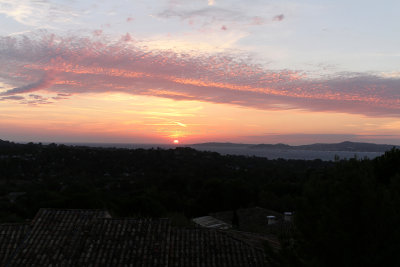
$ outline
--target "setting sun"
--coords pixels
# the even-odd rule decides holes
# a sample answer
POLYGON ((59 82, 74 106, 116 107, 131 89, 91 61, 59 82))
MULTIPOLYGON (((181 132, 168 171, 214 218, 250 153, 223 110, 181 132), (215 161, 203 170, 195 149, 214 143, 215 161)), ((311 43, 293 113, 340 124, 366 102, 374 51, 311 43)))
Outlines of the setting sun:
POLYGON ((179 144, 179 140, 176 139, 174 140, 173 141, 174 144, 179 144))

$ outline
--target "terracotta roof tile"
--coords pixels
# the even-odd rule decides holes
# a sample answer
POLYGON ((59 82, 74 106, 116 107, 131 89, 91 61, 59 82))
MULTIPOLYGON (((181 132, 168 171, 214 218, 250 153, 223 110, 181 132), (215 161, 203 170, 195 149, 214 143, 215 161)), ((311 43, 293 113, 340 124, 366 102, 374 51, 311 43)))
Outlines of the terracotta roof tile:
POLYGON ((170 249, 169 258, 170 266, 256 266, 267 266, 265 255, 263 251, 251 246, 246 243, 234 238, 222 231, 213 229, 189 228, 187 229, 177 228, 172 230, 171 235, 170 249))
POLYGON ((77 252, 76 248, 82 241, 82 237, 81 233, 88 227, 93 219, 106 216, 108 215, 105 211, 97 210, 69 210, 47 209, 40 209, 31 224, 31 230, 25 238, 19 245, 18 249, 10 261, 10 265, 29 265, 38 264, 44 266, 52 264, 71 264, 74 257, 77 252))
POLYGON ((17 249, 19 244, 24 241, 30 229, 30 224, 24 224, 1 224, 0 227, 0 266, 5 266, 10 259, 15 253, 17 249))
POLYGON ((93 222, 91 230, 88 233, 80 256, 78 260, 78 264, 88 264, 92 262, 100 262, 106 265, 119 266, 125 266, 133 262, 135 266, 167 266, 167 256, 166 249, 168 245, 170 226, 169 220, 165 219, 152 220, 148 219, 100 219, 93 222))
POLYGON ((31 224, 11 225, 0 225, 1 243, 0 249, 1 257, 1 266, 140 266, 199 266, 211 267, 218 266, 268 266, 265 253, 261 250, 222 231, 214 229, 172 227, 168 219, 111 219, 107 212, 99 210, 69 210, 41 209, 33 220, 31 224))

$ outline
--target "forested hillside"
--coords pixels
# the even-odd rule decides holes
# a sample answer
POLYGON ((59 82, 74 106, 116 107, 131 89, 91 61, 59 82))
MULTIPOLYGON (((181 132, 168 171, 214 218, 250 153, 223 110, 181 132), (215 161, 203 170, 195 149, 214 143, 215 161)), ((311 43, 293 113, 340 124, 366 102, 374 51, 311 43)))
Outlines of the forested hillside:
POLYGON ((334 162, 291 160, 269 160, 264 158, 237 156, 224 156, 210 152, 200 152, 190 148, 137 150, 124 149, 75 147, 55 144, 45 145, 32 143, 24 145, 0 141, 0 218, 1 222, 13 222, 31 219, 40 207, 63 208, 97 208, 106 209, 115 216, 173 217, 184 221, 192 217, 205 215, 211 212, 258 206, 280 212, 295 211, 296 234, 293 240, 285 243, 280 256, 282 265, 331 266, 375 266, 397 261, 400 235, 400 151, 394 148, 375 160, 363 159, 338 160, 334 162))
POLYGON ((316 160, 311 162, 294 160, 268 160, 264 158, 237 156, 224 156, 211 152, 200 152, 190 148, 137 150, 104 148, 75 147, 52 144, 48 145, 34 144, 21 145, 9 143, 1 147, 0 164, 2 207, 2 221, 19 220, 32 217, 39 207, 81 208, 106 208, 118 216, 165 216, 169 213, 181 213, 188 217, 203 215, 211 212, 258 205, 279 211, 294 210, 299 202, 303 183, 311 172, 331 167, 333 163, 316 160), (10 203, 6 195, 12 192, 27 192, 23 196, 19 196, 14 203, 10 203))

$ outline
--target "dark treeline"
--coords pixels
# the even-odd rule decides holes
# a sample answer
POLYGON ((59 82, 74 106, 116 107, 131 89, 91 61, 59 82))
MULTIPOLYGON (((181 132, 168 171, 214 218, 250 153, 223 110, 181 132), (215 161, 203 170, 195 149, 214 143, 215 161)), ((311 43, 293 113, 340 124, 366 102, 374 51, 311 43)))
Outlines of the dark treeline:
POLYGON ((31 143, 26 145, 2 143, 0 157, 0 174, 1 178, 0 195, 3 195, 1 221, 31 218, 40 207, 79 208, 105 208, 112 212, 114 216, 148 216, 159 217, 166 216, 170 213, 181 213, 187 217, 202 216, 211 212, 256 206, 260 206, 280 211, 296 210, 302 190, 302 185, 312 172, 323 170, 335 164, 318 160, 312 161, 288 160, 268 160, 264 158, 237 156, 222 156, 214 152, 200 152, 190 148, 137 150, 125 149, 79 147, 52 144, 44 145, 31 143), (4 196, 11 192, 27 192, 16 199, 15 203, 10 203, 4 196))
POLYGON ((23 145, 0 141, 0 221, 5 222, 22 221, 33 217, 40 207, 64 208, 92 208, 107 209, 115 217, 121 216, 172 217, 183 219, 205 215, 211 212, 258 206, 282 212, 294 210, 296 230, 294 241, 287 242, 281 253, 280 264, 314 266, 384 266, 397 260, 400 241, 400 150, 394 149, 373 160, 365 159, 336 160, 336 162, 291 160, 269 160, 264 158, 237 156, 224 156, 211 152, 200 152, 190 148, 137 150, 126 149, 75 147, 55 144, 45 145, 31 143, 23 145))

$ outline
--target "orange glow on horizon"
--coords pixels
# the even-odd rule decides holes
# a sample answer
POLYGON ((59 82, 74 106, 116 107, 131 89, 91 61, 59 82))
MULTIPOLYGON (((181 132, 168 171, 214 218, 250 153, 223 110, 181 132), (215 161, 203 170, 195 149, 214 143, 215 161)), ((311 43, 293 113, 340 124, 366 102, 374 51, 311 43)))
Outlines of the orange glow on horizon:
MULTIPOLYGON (((88 142, 133 143, 161 143, 179 145, 175 141, 186 144, 216 141, 220 142, 267 143, 271 140, 277 140, 275 136, 293 134, 342 134, 351 133, 365 135, 398 135, 400 128, 399 120, 391 118, 370 117, 354 114, 344 116, 340 113, 330 112, 310 112, 302 110, 260 110, 225 104, 216 104, 199 101, 176 101, 163 98, 148 96, 134 96, 122 93, 106 93, 96 94, 88 94, 72 95, 54 104, 35 106, 21 105, 5 102, 0 105, 0 122, 2 133, 0 139, 8 139, 16 141, 65 142, 77 141, 88 142), (28 133, 25 137, 22 133, 28 133)), ((296 140, 283 140, 283 142, 291 142, 295 144, 296 140)), ((45 95, 45 90, 38 92, 45 95)))

